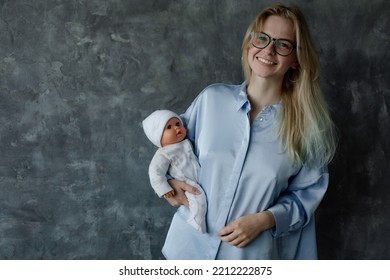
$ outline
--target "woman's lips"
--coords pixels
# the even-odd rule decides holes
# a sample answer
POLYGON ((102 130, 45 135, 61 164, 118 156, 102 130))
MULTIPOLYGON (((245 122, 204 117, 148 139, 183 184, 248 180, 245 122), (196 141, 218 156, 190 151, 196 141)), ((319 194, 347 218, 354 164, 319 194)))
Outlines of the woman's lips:
POLYGON ((260 57, 256 57, 259 61, 265 64, 270 65, 275 65, 276 63, 266 59, 260 57))

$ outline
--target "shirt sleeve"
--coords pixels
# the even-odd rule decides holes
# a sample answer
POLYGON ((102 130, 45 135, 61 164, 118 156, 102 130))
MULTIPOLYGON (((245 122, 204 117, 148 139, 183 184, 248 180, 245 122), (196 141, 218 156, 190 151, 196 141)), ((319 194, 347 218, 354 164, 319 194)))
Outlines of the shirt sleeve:
POLYGON ((299 172, 293 177, 290 180, 288 188, 283 192, 275 204, 268 209, 274 216, 276 225, 272 232, 274 237, 286 236, 291 232, 307 225, 311 220, 315 211, 320 203, 328 187, 329 177, 328 171, 326 166, 321 168, 310 168, 304 164, 299 172))
POLYGON ((167 174, 170 164, 170 160, 162 154, 157 151, 152 160, 149 166, 149 174, 150 182, 154 190, 159 197, 161 197, 168 192, 172 190, 172 189, 168 182, 167 181, 167 174))

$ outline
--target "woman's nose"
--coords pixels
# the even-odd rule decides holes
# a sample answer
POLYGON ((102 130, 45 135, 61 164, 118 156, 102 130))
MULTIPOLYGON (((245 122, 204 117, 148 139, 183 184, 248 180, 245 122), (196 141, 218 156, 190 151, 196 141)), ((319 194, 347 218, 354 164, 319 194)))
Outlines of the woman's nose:
POLYGON ((268 53, 271 54, 275 54, 276 52, 275 48, 274 43, 275 42, 271 41, 266 48, 262 49, 264 50, 268 53))

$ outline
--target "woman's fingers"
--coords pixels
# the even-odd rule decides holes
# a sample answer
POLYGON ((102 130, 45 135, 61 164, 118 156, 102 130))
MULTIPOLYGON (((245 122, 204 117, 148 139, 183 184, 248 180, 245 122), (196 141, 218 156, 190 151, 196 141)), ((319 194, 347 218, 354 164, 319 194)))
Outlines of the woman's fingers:
POLYGON ((188 192, 192 194, 197 195, 201 194, 199 190, 195 187, 186 183, 185 182, 174 179, 168 181, 171 186, 176 190, 178 188, 184 191, 184 192, 188 192))
POLYGON ((258 213, 246 215, 239 218, 222 228, 218 233, 222 241, 226 242, 233 246, 239 247, 243 247, 247 245, 251 242, 262 232, 272 226, 272 223, 268 222, 269 218, 269 214, 265 212, 258 213))
POLYGON ((175 191, 175 195, 169 198, 167 198, 167 200, 172 206, 177 207, 183 205, 188 208, 189 207, 189 203, 187 198, 185 195, 185 191, 187 191, 190 189, 192 190, 193 187, 189 185, 184 182, 174 179, 167 181, 170 185, 175 191))

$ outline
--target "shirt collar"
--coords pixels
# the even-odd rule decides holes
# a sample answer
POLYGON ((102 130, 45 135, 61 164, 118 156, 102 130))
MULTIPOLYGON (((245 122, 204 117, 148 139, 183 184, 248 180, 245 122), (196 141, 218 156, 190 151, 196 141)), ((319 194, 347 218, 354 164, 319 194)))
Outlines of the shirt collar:
POLYGON ((240 90, 238 96, 237 95, 237 100, 236 107, 237 111, 241 109, 247 107, 245 108, 250 108, 250 104, 248 99, 247 97, 246 86, 246 82, 243 82, 240 86, 240 90))

